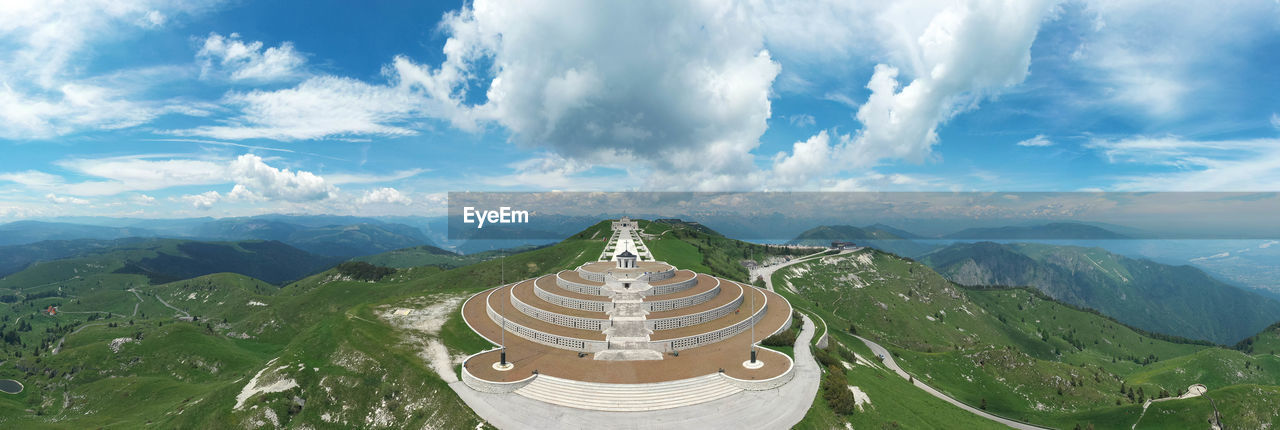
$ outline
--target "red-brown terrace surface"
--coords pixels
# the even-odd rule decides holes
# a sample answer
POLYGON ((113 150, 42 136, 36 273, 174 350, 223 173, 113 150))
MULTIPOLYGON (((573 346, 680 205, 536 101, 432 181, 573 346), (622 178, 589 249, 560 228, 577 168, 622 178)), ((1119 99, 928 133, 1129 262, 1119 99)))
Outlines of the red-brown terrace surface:
MULTIPOLYGON (((496 371, 492 366, 499 358, 499 351, 491 351, 473 357, 464 364, 472 375, 485 380, 500 382, 518 381, 529 377, 533 372, 580 381, 614 383, 644 383, 676 380, 711 374, 723 369, 728 376, 750 380, 768 379, 783 374, 789 367, 790 359, 778 352, 759 347, 758 359, 766 363, 762 368, 753 370, 744 368, 741 363, 748 359, 752 333, 748 330, 717 343, 681 351, 678 356, 666 354, 663 360, 647 361, 612 361, 594 360, 591 353, 579 358, 578 352, 556 348, 533 342, 509 332, 505 337, 508 362, 516 367, 507 371, 496 371)), ((482 336, 497 344, 501 336, 500 326, 488 317, 484 304, 491 299, 496 311, 501 300, 509 300, 509 287, 486 290, 464 303, 462 310, 465 321, 482 336)), ((755 334, 757 340, 777 331, 789 323, 792 311, 788 302, 777 294, 747 286, 745 290, 756 293, 756 309, 768 304, 766 315, 756 326, 755 334)), ((745 300, 737 312, 710 322, 677 329, 656 331, 651 338, 656 340, 699 334, 730 325, 751 315, 751 300, 745 300)), ((587 339, 603 340, 603 333, 560 326, 535 319, 507 306, 504 313, 510 320, 545 332, 587 339)), ((722 295, 730 294, 736 298, 743 285, 721 279, 722 295)))

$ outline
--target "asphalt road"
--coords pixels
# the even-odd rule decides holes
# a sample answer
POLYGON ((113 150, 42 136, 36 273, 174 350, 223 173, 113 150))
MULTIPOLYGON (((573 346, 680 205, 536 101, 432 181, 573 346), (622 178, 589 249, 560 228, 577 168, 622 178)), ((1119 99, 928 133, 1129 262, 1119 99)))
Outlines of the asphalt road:
POLYGON ((925 384, 919 380, 910 377, 896 362, 893 356, 887 349, 872 341, 855 335, 860 340, 870 348, 874 354, 884 357, 883 364, 903 378, 911 380, 915 386, 936 397, 971 413, 1009 427, 1024 430, 1045 430, 1050 428, 1037 426, 996 416, 961 402, 925 384))

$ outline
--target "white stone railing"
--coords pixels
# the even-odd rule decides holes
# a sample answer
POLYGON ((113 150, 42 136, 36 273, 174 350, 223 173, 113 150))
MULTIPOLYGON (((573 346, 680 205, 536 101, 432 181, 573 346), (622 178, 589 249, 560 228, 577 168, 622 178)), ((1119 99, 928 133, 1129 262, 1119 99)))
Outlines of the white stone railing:
POLYGON ((608 326, 608 320, 604 319, 596 319, 565 315, 542 309, 536 307, 519 300, 515 294, 509 294, 511 304, 518 310, 523 313, 534 318, 550 323, 572 328, 589 330, 602 331, 608 326))
POLYGON ((503 317, 494 310, 486 299, 486 310, 491 320, 500 326, 513 333, 531 341, 558 348, 593 353, 607 349, 607 343, 603 341, 587 340, 553 334, 526 327, 503 317))
POLYGON ((657 312, 683 308, 692 306, 707 302, 720 293, 719 279, 717 279, 717 285, 707 291, 689 296, 675 299, 660 300, 644 302, 645 309, 653 312, 657 312))
POLYGON ((562 296, 542 289, 535 283, 534 288, 535 295, 545 301, 563 307, 595 312, 608 312, 612 307, 612 302, 593 300, 586 300, 562 296))
POLYGON ((638 278, 637 280, 651 283, 669 279, 675 276, 676 269, 674 268, 664 271, 647 273, 638 278))
POLYGON ((698 283, 698 275, 695 273, 691 279, 664 285, 654 286, 646 292, 646 296, 650 296, 671 294, 683 291, 693 287, 698 283))
POLYGON ((597 282, 604 282, 606 274, 600 273, 583 270, 582 271, 580 266, 579 269, 575 270, 579 275, 579 276, 588 281, 597 282))
POLYGON ((667 330, 690 326, 715 320, 725 316, 729 314, 739 307, 744 301, 744 292, 740 287, 737 297, 733 300, 721 306, 693 314, 674 317, 662 318, 646 320, 646 326, 653 330, 667 330))
POLYGON ((467 366, 471 359, 481 354, 499 349, 495 348, 469 356, 463 363, 461 371, 462 375, 462 382, 471 388, 481 392, 498 394, 505 393, 510 393, 531 383, 538 375, 534 374, 522 380, 509 382, 498 382, 485 380, 477 377, 470 373, 467 366))
POLYGON ((605 296, 606 294, 601 286, 590 285, 579 283, 565 279, 557 274, 556 279, 556 285, 565 290, 584 294, 599 296, 605 296))
POLYGON ((766 302, 759 311, 750 318, 739 322, 733 325, 709 332, 701 334, 679 338, 650 342, 650 349, 658 350, 665 353, 680 350, 685 350, 717 342, 742 332, 764 317, 768 309, 768 300, 766 295, 766 302))

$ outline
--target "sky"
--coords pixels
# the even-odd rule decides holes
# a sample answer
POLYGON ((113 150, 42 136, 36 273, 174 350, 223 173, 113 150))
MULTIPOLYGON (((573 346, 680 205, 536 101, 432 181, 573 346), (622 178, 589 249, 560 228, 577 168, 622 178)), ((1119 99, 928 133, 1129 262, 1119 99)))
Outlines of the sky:
POLYGON ((636 2, 479 0, 470 2, 11 0, 0 5, 0 221, 86 215, 145 218, 246 216, 262 213, 443 216, 449 191, 1278 191, 1280 172, 1280 1, 1164 2, 1138 0, 768 1, 662 1, 636 2))

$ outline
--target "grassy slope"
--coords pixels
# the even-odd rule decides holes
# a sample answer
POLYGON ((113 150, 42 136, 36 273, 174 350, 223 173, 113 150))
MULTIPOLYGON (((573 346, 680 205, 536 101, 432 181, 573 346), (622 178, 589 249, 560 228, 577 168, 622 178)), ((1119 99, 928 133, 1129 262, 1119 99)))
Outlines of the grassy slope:
MULTIPOLYGON (((826 318, 834 333, 853 324, 861 334, 877 339, 900 355, 901 364, 915 375, 959 399, 977 405, 985 398, 991 411, 1007 416, 1069 427, 1079 423, 1081 411, 1132 410, 1127 398, 1120 407, 1115 406, 1121 380, 1154 396, 1163 388, 1175 393, 1193 376, 1211 381, 1243 367, 1194 363, 1202 373, 1187 377, 1177 361, 1197 354, 1241 354, 1228 350, 1152 339, 1109 319, 1051 301, 1024 289, 971 291, 951 285, 923 266, 873 251, 868 258, 855 256, 799 265, 799 270, 783 270, 775 274, 775 287, 791 284, 799 293, 784 292, 798 308, 812 310, 826 318), (1144 367, 1132 360, 1157 356, 1162 360, 1144 367)), ((1243 382, 1266 382, 1270 376, 1269 362, 1255 359, 1253 379, 1243 378, 1243 382)), ((1101 418, 1093 424, 1107 426, 1101 418)))
MULTIPOLYGON (((69 337, 61 355, 15 358, 0 370, 0 376, 23 380, 29 388, 20 395, 0 397, 0 427, 97 426, 136 428, 150 423, 164 427, 211 428, 277 421, 290 426, 331 427, 365 426, 380 419, 408 427, 474 428, 478 420, 427 365, 418 338, 393 327, 380 317, 393 306, 420 306, 453 297, 462 297, 499 283, 503 266, 507 282, 576 266, 599 255, 604 240, 572 239, 557 245, 449 271, 432 268, 405 269, 376 283, 346 281, 330 270, 278 289, 244 276, 219 274, 140 289, 147 318, 140 318, 132 325, 117 317, 120 327, 92 326, 69 337), (233 410, 236 395, 259 370, 266 379, 293 379, 299 386, 284 392, 254 395, 242 409, 233 410), (158 297, 201 318, 195 322, 176 322, 172 311, 159 304, 158 297), (106 344, 115 338, 136 336, 141 331, 141 341, 124 344, 116 354, 106 344), (297 407, 294 397, 305 400, 305 406, 297 407), (142 399, 127 408, 117 405, 142 399), (250 339, 237 338, 240 333, 250 334, 250 339)), ((454 353, 475 352, 487 345, 453 316, 438 335, 454 353)), ((136 297, 118 305, 131 311, 136 297)))
POLYGON ((956 282, 967 285, 1034 286, 1060 301, 1099 310, 1129 324, 1152 331, 1215 341, 1230 345, 1280 318, 1280 303, 1221 282, 1190 266, 1173 266, 1115 255, 1103 249, 1026 243, 1008 244, 981 242, 956 244, 936 251, 924 257, 926 263, 956 282))

